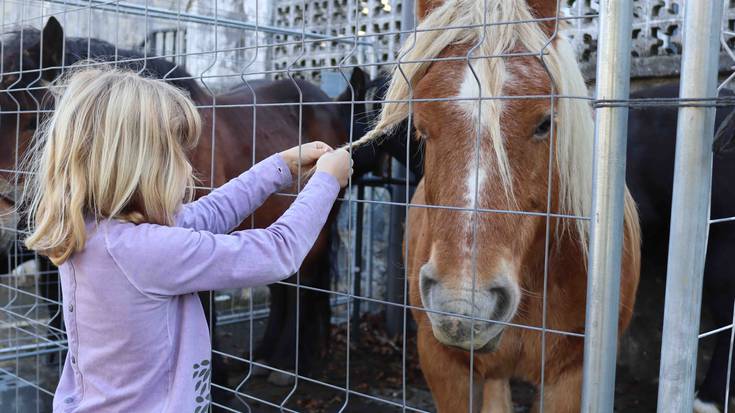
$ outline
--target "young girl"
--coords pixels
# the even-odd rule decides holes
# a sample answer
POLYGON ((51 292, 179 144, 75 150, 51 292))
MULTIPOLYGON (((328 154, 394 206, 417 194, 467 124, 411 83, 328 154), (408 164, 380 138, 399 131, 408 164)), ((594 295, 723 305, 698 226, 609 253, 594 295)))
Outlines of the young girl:
POLYGON ((191 197, 192 169, 184 152, 195 147, 200 131, 200 117, 192 102, 181 91, 161 81, 143 78, 131 72, 107 69, 75 69, 64 82, 64 91, 56 100, 56 110, 40 131, 33 161, 34 178, 30 184, 29 218, 32 232, 25 242, 29 248, 47 256, 59 267, 63 296, 63 312, 68 338, 68 355, 54 399, 54 412, 206 412, 209 403, 210 337, 197 291, 258 286, 282 280, 295 273, 318 236, 341 187, 345 185, 351 170, 349 155, 317 141, 273 155, 197 202, 181 204, 191 197), (307 168, 316 161, 316 171, 285 214, 268 228, 229 233, 278 189, 290 185, 299 163, 307 168))

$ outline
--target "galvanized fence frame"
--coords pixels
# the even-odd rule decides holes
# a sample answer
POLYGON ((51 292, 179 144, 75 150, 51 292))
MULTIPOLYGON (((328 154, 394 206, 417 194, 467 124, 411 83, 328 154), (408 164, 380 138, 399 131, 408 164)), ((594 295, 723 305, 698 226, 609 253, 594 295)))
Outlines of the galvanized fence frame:
MULTIPOLYGON (((694 406, 699 339, 714 334, 733 332, 733 324, 717 327, 712 331, 700 333, 703 280, 707 250, 709 226, 718 223, 711 219, 710 208, 712 193, 713 148, 715 125, 715 114, 718 92, 730 81, 731 75, 722 85, 718 85, 718 66, 720 46, 728 50, 727 38, 733 36, 722 23, 723 10, 729 2, 703 2, 687 1, 686 6, 684 40, 684 50, 682 59, 680 100, 700 103, 679 107, 673 197, 671 211, 671 224, 666 283, 666 295, 658 399, 658 412, 691 412, 694 406)), ((726 383, 725 398, 722 402, 726 413, 730 407, 730 385, 726 383)), ((727 380, 729 384, 733 348, 731 343, 727 380)), ((716 220, 720 222, 731 221, 731 217, 716 220)))
MULTIPOLYGON (((632 0, 602 0, 600 7, 600 49, 607 52, 598 54, 597 94, 596 123, 592 210, 589 217, 570 217, 574 219, 590 219, 591 225, 587 319, 585 341, 585 377, 582 402, 584 412, 612 412, 614 389, 622 235, 627 105, 604 105, 605 101, 623 102, 628 99, 629 83, 632 0)), ((670 272, 667 294, 667 305, 659 412, 691 411, 693 391, 693 370, 696 356, 701 284, 707 226, 712 223, 707 214, 710 165, 706 163, 712 135, 712 108, 682 107, 679 116, 698 121, 681 122, 677 144, 677 179, 673 211, 677 218, 672 220, 672 233, 696 233, 694 249, 688 237, 672 236, 670 272), (689 220, 690 211, 697 211, 698 220, 689 220), (681 352, 677 347, 687 342, 687 351, 681 352), (688 323, 681 322, 683 314, 689 315, 688 323), (680 282, 688 282, 689 288, 681 288, 680 282), (685 200, 697 205, 684 205, 685 200)), ((277 404, 241 390, 251 377, 250 373, 235 387, 218 386, 245 401, 254 401, 282 411, 296 411, 290 401, 302 383, 318 384, 345 394, 340 411, 346 410, 351 397, 367 399, 386 409, 425 411, 407 401, 407 314, 411 307, 407 302, 406 273, 400 283, 392 284, 403 302, 376 299, 361 292, 356 280, 361 264, 355 261, 353 252, 345 291, 319 291, 333 296, 338 304, 346 306, 347 367, 345 384, 338 386, 294 372, 280 371, 295 378, 290 392, 277 404), (359 310, 359 301, 388 307, 393 316, 395 329, 402 334, 402 388, 400 397, 375 396, 366 390, 355 389, 350 381, 350 342, 357 330, 351 312, 359 310)), ((332 36, 290 28, 274 27, 268 24, 244 22, 220 15, 215 4, 213 17, 135 3, 95 0, 46 0, 74 10, 105 11, 119 15, 136 15, 148 19, 169 19, 181 23, 206 24, 214 29, 215 49, 193 54, 212 57, 212 68, 220 53, 237 49, 259 53, 277 44, 219 48, 216 29, 225 27, 292 36, 282 44, 300 45, 302 55, 310 42, 332 41, 352 45, 352 50, 339 65, 324 67, 343 72, 356 66, 348 60, 361 47, 371 47, 374 43, 357 35, 332 36)), ((685 48, 682 98, 711 98, 716 88, 711 78, 716 72, 716 51, 711 43, 714 37, 719 38, 720 5, 704 7, 691 0, 687 4, 687 41, 702 46, 685 48)), ((22 291, 17 280, 0 283, 12 301, 23 295, 36 300, 26 307, 3 306, 0 310, 6 317, 30 323, 35 328, 49 328, 38 312, 46 305, 60 305, 40 295, 36 278, 35 292, 22 291)), ((0 350, 0 362, 6 357, 16 360, 29 349, 35 358, 56 351, 60 358, 65 347, 65 340, 50 341, 43 335, 20 326, 13 329, 17 335, 28 334, 36 339, 34 343, 0 350)), ((376 204, 398 208, 422 207, 409 204, 410 187, 407 181, 405 185, 395 185, 391 202, 365 199, 349 190, 344 201, 357 210, 376 204)), ((299 75, 298 56, 294 56, 293 64, 284 70, 251 70, 247 63, 237 75, 208 74, 208 69, 192 76, 209 89, 208 83, 219 78, 240 77, 246 85, 245 76, 278 74, 293 80, 299 75)), ((36 362, 36 376, 29 378, 0 367, 0 371, 34 386, 39 398, 52 396, 53 388, 40 384, 38 369, 45 368, 36 362)), ((407 25, 401 31, 381 35, 399 35, 409 43, 416 34, 416 27, 407 25)), ((251 352, 249 360, 233 354, 221 354, 248 364, 249 373, 253 366, 277 370, 254 362, 251 352)), ((231 322, 249 321, 251 326, 258 313, 251 307, 247 315, 231 322)), ((484 211, 476 206, 467 210, 474 213, 520 213, 516 211, 484 211)), ((545 325, 537 329, 545 335, 568 333, 548 330, 545 325)), ((296 289, 317 290, 297 283, 282 283, 296 289)), ((362 225, 350 218, 349 230, 362 225)), ((548 210, 542 215, 549 221, 554 215, 548 210)), ((363 66, 371 67, 387 64, 374 62, 363 66)), ((179 54, 163 58, 178 59, 186 56, 179 54)), ((392 64, 405 64, 399 56, 392 64)), ((530 328, 525 326, 509 324, 513 328, 530 328)), ((8 23, 0 18, 3 31, 8 23)), ((300 118, 304 107, 303 101, 299 106, 300 118)), ((244 401, 243 412, 251 409, 244 401)), ((42 84, 26 90, 45 88, 42 84)), ((38 105, 35 113, 45 113, 38 105)), ((219 406, 230 411, 239 411, 230 407, 219 406)), ((477 318, 477 322, 494 322, 477 318)), ((17 164, 12 172, 20 171, 17 164)), ((350 135, 351 141, 360 137, 350 135)))
MULTIPOLYGON (((587 412, 613 412, 618 332, 618 322, 622 255, 626 148, 628 107, 603 107, 596 109, 593 184, 593 201, 591 215, 587 306, 585 336, 584 380, 582 395, 582 411, 587 412)), ((609 0, 600 3, 600 49, 607 52, 598 53, 596 99, 601 100, 619 100, 628 98, 630 81, 630 35, 632 24, 632 2, 628 0, 609 0)))

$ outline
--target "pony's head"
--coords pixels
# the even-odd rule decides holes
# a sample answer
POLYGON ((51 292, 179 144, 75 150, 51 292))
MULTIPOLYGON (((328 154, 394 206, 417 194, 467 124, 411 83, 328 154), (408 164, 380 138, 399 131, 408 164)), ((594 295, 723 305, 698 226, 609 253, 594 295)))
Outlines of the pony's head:
MULTIPOLYGON (((45 86, 58 75, 57 67, 61 65, 63 30, 57 20, 51 17, 42 31, 30 27, 6 33, 0 38, 0 48, 2 52, 2 67, 0 71, 0 169, 7 170, 14 169, 26 148, 39 123, 39 115, 48 107, 49 101, 44 99, 46 93, 45 86)), ((7 172, 0 175, 9 175, 7 172)))
POLYGON ((26 151, 31 146, 32 138, 41 121, 41 115, 50 108, 51 100, 46 98, 47 91, 45 86, 59 74, 54 67, 58 67, 61 61, 63 32, 57 20, 52 16, 42 31, 32 28, 25 28, 8 32, 0 35, 0 231, 0 253, 7 251, 17 235, 12 229, 21 221, 15 205, 20 192, 16 185, 17 179, 21 177, 13 172, 18 169, 22 162, 26 151))
POLYGON ((352 127, 352 136, 357 137, 363 136, 367 131, 364 123, 359 121, 365 116, 366 110, 365 102, 369 79, 369 77, 360 67, 354 67, 346 88, 334 99, 339 105, 339 115, 342 120, 344 129, 349 133, 352 127), (351 106, 350 102, 354 102, 351 106))
MULTIPOLYGON (((586 87, 570 45, 555 32, 554 22, 532 22, 536 18, 554 14, 556 10, 545 3, 522 0, 449 0, 420 3, 419 10, 427 13, 414 36, 406 40, 399 63, 389 87, 384 108, 375 130, 364 137, 358 145, 381 137, 409 116, 425 148, 423 191, 427 207, 420 235, 431 245, 428 261, 420 263, 419 291, 423 306, 431 310, 428 315, 435 338, 444 344, 464 349, 494 350, 506 323, 514 319, 520 312, 524 290, 539 291, 543 281, 548 212, 583 217, 590 212, 593 129, 593 120, 586 87), (477 322, 472 317, 498 322, 477 322), (518 211, 536 213, 529 216, 518 211)), ((584 220, 551 219, 549 254, 568 254, 573 265, 584 266, 589 228, 584 220)))
MULTIPOLYGON (((144 55, 136 51, 119 48, 101 39, 72 37, 65 36, 64 29, 56 18, 50 17, 42 29, 26 27, 0 35, 1 64, 0 69, 0 170, 15 169, 16 162, 21 159, 41 121, 40 117, 53 109, 53 102, 48 93, 48 84, 58 78, 64 68, 82 60, 98 62, 120 61, 117 66, 130 69, 150 77, 161 78, 188 92, 192 99, 206 98, 204 93, 190 74, 177 65, 164 59, 144 55)), ((0 176, 7 175, 0 171, 0 176)))

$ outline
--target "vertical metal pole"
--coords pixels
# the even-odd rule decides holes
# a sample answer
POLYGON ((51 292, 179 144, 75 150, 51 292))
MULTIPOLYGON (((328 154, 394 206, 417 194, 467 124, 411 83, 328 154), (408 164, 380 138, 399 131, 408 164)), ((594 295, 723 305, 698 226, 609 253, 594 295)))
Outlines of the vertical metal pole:
MULTIPOLYGON (((404 207, 389 206, 390 215, 389 250, 387 256, 387 266, 388 283, 386 291, 390 303, 403 303, 404 290, 403 253, 403 226, 406 216, 404 207)), ((408 37, 413 35, 412 31, 416 23, 415 12, 415 0, 404 0, 402 5, 401 26, 401 43, 405 42, 408 37)), ((393 305, 386 308, 386 326, 389 334, 394 335, 403 330, 403 309, 398 306, 393 305)), ((398 180, 409 179, 408 168, 393 158, 391 164, 391 177, 398 180)), ((405 185, 391 185, 391 201, 395 203, 408 203, 411 199, 405 199, 405 185)))
MULTIPOLYGON (((388 248, 386 260, 386 272, 387 278, 386 293, 388 301, 393 304, 404 303, 404 271, 402 254, 403 250, 403 225, 406 217, 405 208, 397 205, 389 205, 387 209, 390 223, 388 238, 388 248)), ((397 305, 387 305, 386 310, 386 329, 391 336, 398 334, 403 331, 403 309, 397 305)), ((411 201, 405 198, 405 187, 398 185, 390 185, 391 201, 397 204, 411 201)), ((396 179, 406 179, 405 167, 394 159, 391 159, 391 176, 396 179)))
MULTIPOLYGON (((588 278, 582 412, 613 412, 619 307, 620 279, 623 231, 626 144, 628 112, 627 107, 601 107, 596 110, 594 152, 593 189, 588 278)), ((600 5, 600 31, 597 66, 596 93, 597 99, 606 100, 628 99, 629 95, 630 56, 632 21, 632 0, 603 0, 600 5)))
POLYGON ((401 43, 405 42, 406 38, 412 34, 410 32, 415 28, 417 16, 415 16, 415 0, 403 0, 402 6, 401 25, 401 31, 404 32, 401 36, 401 43))
MULTIPOLYGON (((715 107, 680 107, 678 115, 676 150, 665 302, 663 337, 661 352, 660 378, 658 398, 658 412, 692 412, 696 373, 696 367, 702 285, 708 230, 711 184, 712 149, 715 115, 715 107)), ((681 99, 716 97, 720 29, 723 3, 719 1, 688 1, 686 5, 680 92, 681 99)))
POLYGON ((352 333, 352 339, 359 342, 360 326, 361 297, 362 293, 362 277, 364 265, 363 252, 363 241, 364 233, 363 229, 364 215, 364 202, 362 202, 365 198, 365 185, 357 182, 357 197, 358 201, 356 207, 355 238, 355 249, 353 263, 353 282, 352 333))

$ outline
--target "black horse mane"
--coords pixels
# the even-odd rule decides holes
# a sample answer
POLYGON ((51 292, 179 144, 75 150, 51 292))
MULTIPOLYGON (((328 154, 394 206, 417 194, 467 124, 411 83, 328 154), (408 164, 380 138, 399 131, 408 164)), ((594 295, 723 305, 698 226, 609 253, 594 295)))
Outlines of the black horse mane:
MULTIPOLYGON (((192 76, 183 68, 163 58, 152 56, 145 56, 140 52, 128 49, 118 48, 106 41, 96 38, 66 37, 65 42, 63 65, 67 66, 83 60, 87 60, 114 63, 121 67, 140 72, 144 75, 165 80, 176 86, 189 92, 192 97, 202 94, 202 90, 192 76)), ((36 28, 25 27, 5 32, 6 45, 4 49, 5 54, 16 53, 22 49, 24 62, 24 69, 37 69, 41 66, 37 50, 43 35, 42 31, 36 28), (26 60, 30 58, 33 60, 29 66, 26 60), (23 44, 21 49, 19 44, 21 37, 23 44), (35 50, 35 55, 30 51, 35 50)), ((9 72, 18 68, 6 68, 4 72, 9 72)), ((62 66, 61 61, 54 66, 62 66)), ((37 73, 33 73, 32 77, 37 77, 37 73)), ((20 82, 17 86, 25 86, 20 82)), ((44 64, 44 68, 50 65, 44 64)))
MULTIPOLYGON (((374 167, 374 157, 381 152, 389 155, 407 167, 412 174, 419 180, 423 175, 423 143, 415 139, 415 129, 405 119, 388 132, 367 144, 353 148, 354 171, 359 175, 370 170, 374 167), (406 146, 408 133, 411 133, 410 146, 406 146), (409 160, 406 166, 406 159, 409 160)), ((382 107, 382 103, 390 83, 390 75, 386 73, 380 73, 377 77, 366 83, 366 93, 364 97, 367 101, 373 101, 359 122, 362 133, 368 131, 375 123, 382 107)))

